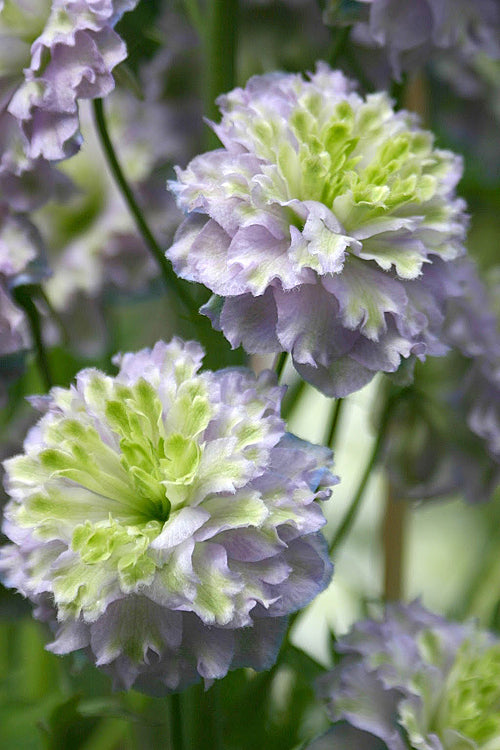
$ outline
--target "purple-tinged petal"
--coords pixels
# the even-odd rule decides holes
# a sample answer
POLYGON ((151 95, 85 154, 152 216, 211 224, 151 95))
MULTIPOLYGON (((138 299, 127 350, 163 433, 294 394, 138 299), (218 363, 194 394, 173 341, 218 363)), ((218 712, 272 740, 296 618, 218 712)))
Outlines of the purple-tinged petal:
POLYGON ((307 78, 294 74, 273 74, 251 78, 244 89, 237 89, 218 99, 223 121, 214 127, 225 147, 195 158, 171 185, 181 209, 205 217, 188 218, 169 254, 180 276, 203 283, 224 300, 214 299, 202 309, 235 347, 241 343, 249 353, 290 352, 299 372, 327 394, 349 393, 367 382, 375 371, 393 372, 405 358, 444 354, 447 349, 441 338, 446 305, 454 293, 446 279, 457 259, 463 254, 467 220, 463 201, 454 195, 462 169, 460 157, 435 147, 432 134, 420 129, 414 114, 394 111, 387 95, 381 92, 361 99, 341 73, 319 63, 316 72, 307 78))

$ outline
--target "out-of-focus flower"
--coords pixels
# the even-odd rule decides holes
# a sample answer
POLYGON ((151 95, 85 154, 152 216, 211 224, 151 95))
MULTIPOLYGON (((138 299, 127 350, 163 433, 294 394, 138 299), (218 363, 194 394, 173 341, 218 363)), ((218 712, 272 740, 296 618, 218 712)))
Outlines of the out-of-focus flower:
POLYGON ((120 371, 114 378, 92 369, 82 371, 71 389, 54 388, 48 398, 35 401, 47 411, 25 440, 25 454, 6 461, 6 487, 11 499, 5 510, 4 532, 14 543, 3 548, 1 565, 7 586, 15 587, 37 604, 36 616, 49 621, 57 634, 49 649, 59 654, 86 648, 98 665, 113 675, 116 686, 156 692, 178 691, 201 677, 211 681, 242 665, 262 669, 273 664, 288 614, 303 606, 326 586, 332 574, 326 544, 319 530, 326 521, 316 500, 328 497, 335 479, 329 472, 331 451, 286 434, 278 413, 282 392, 269 370, 256 378, 250 371, 236 368, 198 374, 203 354, 200 345, 175 339, 169 344, 159 343, 152 349, 118 357, 120 371))
POLYGON ((0 406, 3 406, 6 395, 6 387, 22 370, 24 355, 31 345, 30 335, 24 312, 15 302, 12 292, 18 285, 37 284, 48 275, 48 269, 45 263, 41 239, 36 229, 24 216, 12 214, 5 205, 0 204, 0 406))
POLYGON ((32 211, 38 208, 52 198, 59 199, 67 198, 71 193, 73 187, 66 177, 51 164, 42 158, 32 159, 26 156, 24 149, 23 138, 18 123, 8 111, 0 112, 0 204, 5 204, 15 213, 32 211))
POLYGON ((404 358, 443 354, 440 332, 447 299, 457 291, 448 267, 462 252, 466 220, 463 201, 456 198, 455 187, 462 170, 460 157, 434 147, 432 134, 419 128, 413 114, 393 111, 390 100, 383 92, 361 99, 344 76, 321 63, 307 81, 299 75, 273 74, 252 78, 246 86, 220 98, 222 121, 213 127, 225 147, 196 157, 171 185, 181 207, 190 212, 168 254, 180 276, 206 284, 215 294, 204 310, 235 347, 241 343, 249 353, 291 352, 295 366, 302 376, 328 395, 343 396, 367 383, 377 371, 395 372, 404 358))
POLYGON ((400 400, 393 415, 386 450, 386 461, 398 496, 415 499, 434 498, 460 492, 471 503, 489 500, 500 481, 500 333, 497 319, 490 304, 488 290, 481 281, 474 265, 468 261, 455 268, 457 281, 463 292, 451 302, 442 335, 452 350, 447 357, 416 367, 414 383, 406 398, 400 400))
POLYGON ((335 721, 344 720, 321 741, 312 745, 310 750, 328 747, 326 740, 330 738, 331 746, 339 750, 351 750, 354 746, 369 750, 378 750, 382 747, 392 750, 457 750, 464 747, 473 750, 495 750, 500 736, 500 643, 497 638, 472 624, 456 624, 429 612, 417 603, 407 605, 389 605, 383 622, 367 620, 355 625, 350 633, 338 641, 337 648, 342 655, 339 664, 321 681, 320 692, 326 700, 330 716, 335 721), (359 738, 359 744, 353 745, 343 739, 343 732, 350 742, 359 738))
POLYGON ((78 100, 98 98, 106 95, 115 87, 111 70, 126 57, 125 45, 113 28, 123 13, 134 8, 138 0, 25 0, 21 1, 1 0, 0 5, 0 92, 3 104, 21 125, 27 141, 26 155, 34 159, 60 160, 73 155, 80 145, 78 110, 78 100))
POLYGON ((50 2, 46 0, 23 0, 17 3, 10 0, 0 0, 0 210, 4 215, 4 207, 15 213, 32 211, 53 197, 60 197, 71 189, 67 179, 43 158, 31 158, 26 152, 26 143, 19 120, 7 110, 13 95, 23 80, 24 70, 30 63, 30 45, 42 32, 50 13, 50 2))
MULTIPOLYGON (((473 57, 456 54, 446 54, 439 57, 432 67, 431 90, 431 101, 439 101, 439 107, 433 107, 433 124, 441 132, 446 132, 448 141, 454 144, 460 152, 464 153, 470 174, 484 184, 495 184, 500 170, 500 147, 497 137, 500 119, 500 60, 491 58, 481 53, 473 57)), ((488 251, 488 247, 472 248, 480 251, 484 262, 484 253, 488 251)), ((494 248, 489 251, 492 255, 490 262, 497 260, 494 248)), ((485 220, 484 215, 476 215, 476 220, 485 220)))
MULTIPOLYGON (((110 172, 103 163, 102 147, 97 138, 88 102, 80 104, 80 122, 84 144, 78 155, 59 164, 59 170, 73 181, 77 189, 71 199, 44 207, 34 215, 49 249, 49 258, 54 274, 44 287, 52 305, 63 319, 82 352, 94 354, 102 348, 107 323, 105 313, 109 303, 122 294, 141 296, 151 293, 158 275, 158 267, 137 231, 135 223, 110 172), (81 315, 82 302, 90 313, 83 319, 81 315)), ((201 130, 201 106, 186 73, 186 63, 194 64, 196 57, 192 30, 174 13, 169 11, 157 21, 154 32, 165 38, 165 46, 146 63, 139 65, 135 76, 143 92, 141 99, 125 88, 114 90, 106 100, 106 118, 111 138, 124 172, 160 246, 168 246, 183 216, 173 197, 165 189, 165 179, 172 174, 174 163, 186 163, 199 146, 201 130)))
POLYGON ((325 22, 335 24, 354 24, 353 38, 362 43, 385 48, 395 76, 399 78, 402 71, 411 69, 426 63, 433 51, 455 49, 470 55, 480 51, 492 57, 500 57, 500 8, 496 0, 411 0, 407 3, 395 0, 330 0, 325 13, 325 22))
POLYGON ((27 221, 10 215, 6 210, 0 218, 0 355, 10 353, 26 346, 28 342, 28 336, 24 321, 23 313, 14 304, 9 293, 11 286, 21 280, 29 264, 37 258, 37 249, 34 242, 31 227, 27 221), (17 247, 17 253, 13 252, 12 247, 17 247))

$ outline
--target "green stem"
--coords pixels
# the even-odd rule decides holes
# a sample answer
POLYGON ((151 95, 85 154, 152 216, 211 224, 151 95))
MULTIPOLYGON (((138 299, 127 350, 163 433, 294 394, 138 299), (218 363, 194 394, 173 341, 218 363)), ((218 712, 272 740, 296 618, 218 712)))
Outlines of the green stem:
MULTIPOLYGON (((205 46, 205 58, 206 62, 205 71, 205 114, 211 120, 218 118, 218 109, 215 102, 218 96, 234 88, 236 76, 236 64, 238 16, 238 0, 212 0, 208 6, 208 33, 205 46)), ((215 148, 220 145, 218 140, 214 133, 210 131, 207 144, 208 148, 215 148)))
POLYGON ((198 310, 198 306, 195 301, 180 282, 149 227, 129 185, 125 177, 110 138, 107 128, 102 99, 94 99, 93 104, 96 125, 103 149, 116 182, 124 198, 135 221, 137 228, 150 252, 157 263, 166 287, 174 289, 178 297, 189 312, 196 314, 198 310))
POLYGON ((332 447, 333 443, 339 422, 342 409, 344 401, 342 398, 337 398, 334 404, 331 412, 329 425, 328 425, 324 442, 325 446, 332 447))
POLYGON ((345 26, 337 29, 328 57, 328 61, 331 67, 334 67, 337 62, 338 57, 342 54, 348 42, 352 26, 345 26))
POLYGON ((395 103, 395 109, 397 110, 401 109, 404 105, 404 101, 406 92, 407 76, 403 75, 400 81, 393 80, 391 84, 390 91, 390 96, 394 99, 395 103))
POLYGON ((287 352, 281 352, 276 358, 274 363, 273 368, 276 374, 278 381, 279 381, 283 373, 285 366, 288 354, 287 352))
POLYGON ((26 314, 29 324, 36 352, 37 362, 41 377, 47 391, 53 386, 53 381, 47 355, 42 336, 42 330, 39 311, 33 301, 33 296, 36 295, 38 287, 35 285, 21 285, 14 288, 12 292, 15 301, 22 307, 26 314))
POLYGON ((181 697, 179 693, 174 693, 169 697, 170 717, 170 728, 171 750, 183 750, 184 746, 183 738, 182 715, 181 697))
POLYGON ((334 552, 342 542, 350 530, 354 522, 362 501, 366 487, 373 471, 380 457, 384 444, 390 417, 394 402, 398 397, 398 393, 387 399, 386 406, 381 419, 378 434, 373 447, 371 455, 362 476, 353 500, 337 530, 329 546, 330 554, 334 552))
POLYGON ((186 715, 191 719, 186 724, 186 747, 190 750, 217 750, 224 747, 221 722, 221 712, 218 704, 219 692, 219 685, 217 681, 207 690, 200 684, 194 686, 182 696, 186 701, 186 715))

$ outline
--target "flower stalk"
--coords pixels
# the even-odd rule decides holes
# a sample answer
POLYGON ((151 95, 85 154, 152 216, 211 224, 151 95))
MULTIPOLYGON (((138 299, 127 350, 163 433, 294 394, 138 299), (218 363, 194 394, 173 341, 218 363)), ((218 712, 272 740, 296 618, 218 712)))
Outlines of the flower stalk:
POLYGON ((95 121, 100 140, 114 178, 124 198, 136 224, 138 230, 151 254, 157 263, 166 287, 173 290, 188 312, 193 316, 197 314, 198 306, 196 302, 179 281, 164 253, 153 234, 125 176, 112 143, 107 126, 102 99, 96 99, 93 103, 95 121))
POLYGON ((47 353, 43 339, 40 314, 32 298, 36 293, 37 289, 37 285, 20 285, 14 288, 13 293, 14 299, 25 312, 29 324, 36 353, 37 364, 45 389, 48 391, 54 384, 47 353))
POLYGON ((172 750, 184 750, 182 718, 182 709, 181 696, 179 693, 175 693, 168 697, 170 713, 170 730, 171 746, 172 750))
POLYGON ((324 443, 327 447, 332 447, 338 427, 342 410, 344 399, 339 398, 334 401, 331 411, 330 417, 326 432, 324 443))

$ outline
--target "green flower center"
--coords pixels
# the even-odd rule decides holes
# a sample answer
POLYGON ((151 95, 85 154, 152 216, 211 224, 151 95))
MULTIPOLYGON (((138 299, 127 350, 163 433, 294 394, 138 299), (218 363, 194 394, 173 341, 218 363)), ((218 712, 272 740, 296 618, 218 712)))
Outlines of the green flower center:
MULTIPOLYGON (((32 494, 23 507, 19 509, 20 521, 28 527, 39 521, 38 534, 49 538, 65 518, 76 520, 78 506, 71 497, 77 487, 85 520, 96 519, 99 523, 110 517, 126 527, 139 526, 152 522, 165 523, 173 510, 189 504, 191 486, 196 476, 204 448, 198 437, 211 419, 212 411, 203 380, 199 378, 185 381, 172 396, 172 403, 166 418, 161 400, 151 384, 142 378, 131 387, 96 374, 86 386, 87 403, 98 418, 97 425, 92 418, 77 415, 56 419, 46 427, 46 446, 37 456, 20 456, 15 459, 17 477, 30 483, 35 475, 42 480, 43 491, 32 494)), ((97 541, 100 537, 88 537, 97 541)))
MULTIPOLYGON (((81 611, 90 619, 101 612, 110 593, 117 584, 121 591, 129 592, 152 581, 159 563, 150 546, 161 533, 171 514, 189 503, 204 447, 199 438, 213 414, 204 380, 200 377, 184 380, 180 371, 178 381, 165 396, 170 405, 166 411, 156 389, 144 378, 129 386, 97 373, 85 383, 85 404, 72 401, 72 392, 59 392, 62 408, 72 416, 57 415, 44 428, 45 448, 35 455, 19 456, 12 460, 17 481, 32 486, 34 490, 15 513, 22 526, 36 528, 36 537, 47 540, 64 539, 78 558, 59 562, 53 574, 53 590, 62 616, 78 617, 81 611)), ((34 554, 30 562, 33 578, 46 576, 46 566, 51 564, 51 553, 47 556, 34 554)), ((53 551, 56 560, 61 551, 56 544, 53 551)))
POLYGON ((116 570, 122 590, 127 591, 133 589, 138 582, 150 578, 154 573, 156 565, 148 553, 149 544, 158 536, 161 531, 162 523, 153 521, 140 527, 124 526, 117 523, 110 517, 109 521, 105 522, 92 523, 88 521, 74 529, 72 543, 72 549, 79 553, 81 561, 88 565, 107 563, 116 570))
POLYGON ((114 432, 120 435, 121 464, 127 473, 143 505, 144 515, 153 520, 165 521, 169 518, 172 502, 167 495, 166 484, 181 486, 190 484, 196 474, 201 455, 201 448, 193 438, 176 432, 166 435, 163 427, 161 402, 150 384, 141 379, 134 387, 116 386, 117 400, 109 399, 106 404, 105 412, 107 420, 114 432))
POLYGON ((439 716, 440 730, 453 729, 475 743, 480 750, 497 750, 500 746, 500 643, 478 652, 477 645, 468 640, 461 647, 448 679, 445 699, 440 707, 439 716))
POLYGON ((257 156, 271 162, 278 169, 263 169, 267 182, 265 186, 269 197, 318 201, 337 211, 341 208, 334 201, 348 193, 351 203, 349 214, 343 217, 346 229, 359 223, 360 218, 373 218, 397 209, 410 202, 420 204, 431 199, 435 195, 440 174, 448 169, 448 162, 441 152, 433 151, 432 135, 424 131, 405 130, 405 120, 395 123, 389 100, 383 95, 370 96, 355 109, 348 101, 340 101, 333 109, 327 108, 317 93, 303 95, 287 123, 288 132, 284 132, 282 120, 256 118, 249 126, 257 156))

